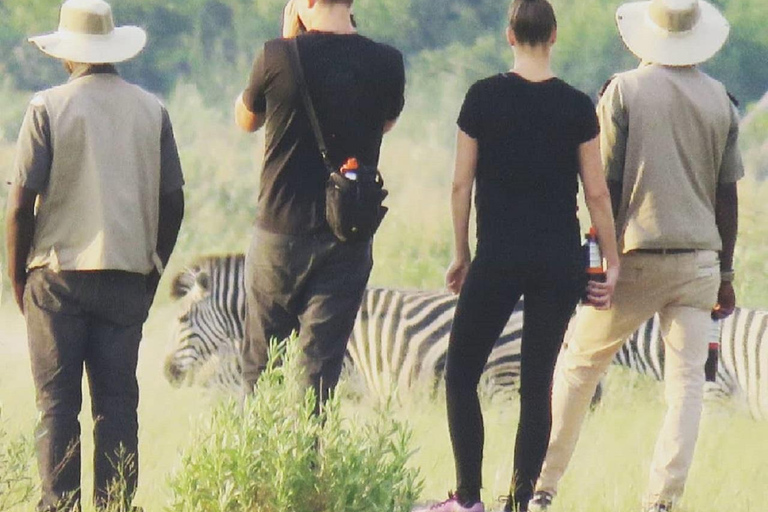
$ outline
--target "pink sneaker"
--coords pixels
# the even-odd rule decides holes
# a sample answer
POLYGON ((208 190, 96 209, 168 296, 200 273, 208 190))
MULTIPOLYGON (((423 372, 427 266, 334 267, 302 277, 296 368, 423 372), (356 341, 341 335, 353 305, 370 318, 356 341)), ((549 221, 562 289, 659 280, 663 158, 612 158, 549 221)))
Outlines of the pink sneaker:
POLYGON ((467 506, 462 505, 459 501, 457 493, 449 494, 449 499, 426 508, 418 508, 413 510, 413 512, 485 512, 484 504, 480 501, 475 502, 467 506))

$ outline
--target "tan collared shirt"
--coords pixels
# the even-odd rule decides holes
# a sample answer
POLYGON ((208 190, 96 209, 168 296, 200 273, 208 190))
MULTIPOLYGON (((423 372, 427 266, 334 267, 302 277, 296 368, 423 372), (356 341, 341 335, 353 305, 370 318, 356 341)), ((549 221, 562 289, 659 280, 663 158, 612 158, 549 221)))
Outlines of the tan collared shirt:
POLYGON ((112 65, 79 67, 66 84, 38 93, 30 103, 18 139, 13 182, 38 193, 34 239, 27 264, 28 268, 47 267, 57 270, 121 270, 146 274, 157 264, 156 250, 160 195, 177 190, 183 186, 183 177, 169 115, 157 98, 120 78, 112 65))
POLYGON ((744 170, 738 147, 738 115, 722 84, 695 67, 668 67, 650 64, 617 75, 606 89, 598 105, 598 115, 601 126, 601 149, 607 179, 623 183, 621 202, 616 222, 620 252, 643 248, 686 248, 720 251, 722 245, 715 219, 715 199, 718 184, 732 183, 744 176, 744 170))

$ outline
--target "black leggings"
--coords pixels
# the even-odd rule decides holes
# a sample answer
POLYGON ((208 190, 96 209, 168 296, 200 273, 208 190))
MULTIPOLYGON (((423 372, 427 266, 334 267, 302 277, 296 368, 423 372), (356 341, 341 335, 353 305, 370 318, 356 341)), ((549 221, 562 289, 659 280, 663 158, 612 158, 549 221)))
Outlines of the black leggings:
POLYGON ((484 440, 483 420, 477 392, 478 383, 490 353, 521 295, 525 296, 521 361, 520 414, 515 447, 511 495, 522 511, 526 509, 545 456, 551 428, 551 389, 554 367, 566 329, 584 286, 583 269, 572 261, 559 262, 500 263, 477 258, 473 261, 459 298, 450 337, 446 367, 446 386, 449 427, 457 473, 457 492, 462 499, 469 501, 479 500, 482 482, 481 471, 484 440))

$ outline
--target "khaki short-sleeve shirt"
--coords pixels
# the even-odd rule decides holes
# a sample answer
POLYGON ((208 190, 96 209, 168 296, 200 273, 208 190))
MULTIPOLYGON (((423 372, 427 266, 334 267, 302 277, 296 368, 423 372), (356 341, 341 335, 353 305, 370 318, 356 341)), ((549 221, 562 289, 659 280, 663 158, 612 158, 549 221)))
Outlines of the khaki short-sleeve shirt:
POLYGON ((723 85, 695 67, 668 67, 656 65, 643 65, 637 69, 617 75, 606 89, 598 105, 598 115, 601 126, 601 147, 607 180, 622 182, 622 196, 616 221, 619 249, 624 253, 635 249, 680 248, 720 251, 722 246, 715 219, 716 190, 719 184, 732 183, 744 176, 744 170, 738 147, 738 114, 723 85))

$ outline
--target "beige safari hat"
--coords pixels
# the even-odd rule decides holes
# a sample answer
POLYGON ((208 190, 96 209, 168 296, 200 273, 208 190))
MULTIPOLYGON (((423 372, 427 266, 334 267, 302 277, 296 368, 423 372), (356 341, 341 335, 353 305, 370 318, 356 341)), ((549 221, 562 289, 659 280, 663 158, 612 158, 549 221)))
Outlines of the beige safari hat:
POLYGON ((102 0, 67 0, 61 7, 58 30, 54 33, 29 38, 41 51, 53 57, 80 63, 113 63, 125 61, 137 55, 146 45, 146 33, 142 28, 133 26, 115 27, 110 5, 102 0))
POLYGON ((688 66, 704 62, 716 54, 726 41, 730 30, 730 25, 717 8, 703 0, 649 0, 651 1, 630 2, 619 7, 616 14, 617 25, 622 38, 629 50, 644 61, 669 66, 688 66))

